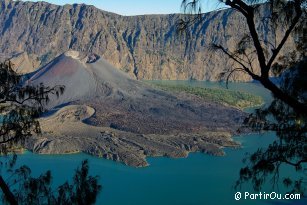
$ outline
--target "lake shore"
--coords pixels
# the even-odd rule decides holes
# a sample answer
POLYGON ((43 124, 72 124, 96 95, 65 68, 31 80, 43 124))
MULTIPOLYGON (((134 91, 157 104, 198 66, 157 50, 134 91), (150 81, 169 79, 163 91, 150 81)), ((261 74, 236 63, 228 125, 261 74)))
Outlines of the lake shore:
POLYGON ((91 110, 86 106, 79 106, 75 105, 66 107, 58 112, 53 116, 41 119, 42 135, 33 137, 27 141, 26 148, 34 153, 45 154, 62 154, 77 153, 81 152, 111 160, 121 162, 129 166, 138 167, 145 167, 149 165, 146 159, 148 157, 153 157, 164 156, 174 158, 186 158, 190 152, 201 152, 217 156, 221 156, 226 155, 222 148, 229 147, 236 148, 241 145, 233 141, 229 132, 221 131, 203 131, 203 133, 187 133, 163 135, 157 134, 138 134, 114 129, 107 127, 99 127, 93 126, 83 123, 83 120, 89 117, 87 110, 91 110))
MULTIPOLYGON (((189 93, 176 93, 169 94, 165 91, 159 91, 153 90, 160 96, 164 93, 169 98, 177 98, 181 107, 185 107, 189 110, 199 108, 196 112, 200 111, 202 118, 194 119, 188 124, 182 124, 182 122, 173 120, 164 121, 164 115, 161 111, 157 114, 162 116, 161 121, 152 121, 151 116, 145 113, 137 122, 134 113, 122 110, 122 114, 126 114, 125 121, 112 118, 114 109, 104 102, 104 112, 100 109, 103 107, 92 102, 93 107, 87 106, 89 103, 67 106, 62 108, 52 115, 41 119, 40 123, 43 131, 41 136, 34 136, 26 143, 26 148, 34 153, 45 154, 59 154, 84 153, 103 158, 119 162, 134 167, 144 167, 148 166, 147 157, 159 157, 163 156, 173 158, 186 158, 190 153, 197 152, 205 153, 216 156, 225 156, 224 148, 236 148, 240 147, 240 143, 236 142, 232 139, 233 135, 238 134, 237 130, 241 128, 241 123, 247 115, 240 111, 236 108, 232 108, 189 93), (107 126, 103 123, 97 123, 97 119, 104 119, 111 116, 112 122, 111 126, 107 126), (131 130, 126 128, 132 123, 131 130), (116 120, 121 124, 114 124, 116 120), (202 119, 201 123, 197 122, 202 119)), ((151 105, 146 105, 151 109, 151 105)), ((119 110, 117 106, 117 112, 121 111, 119 110)), ((245 134, 244 130, 241 134, 245 134)), ((155 118, 159 119, 157 115, 155 118)))

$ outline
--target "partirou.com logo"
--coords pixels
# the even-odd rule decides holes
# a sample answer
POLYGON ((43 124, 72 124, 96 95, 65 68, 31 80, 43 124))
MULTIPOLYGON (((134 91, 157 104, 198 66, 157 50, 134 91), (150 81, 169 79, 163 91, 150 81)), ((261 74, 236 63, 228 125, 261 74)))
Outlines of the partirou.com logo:
POLYGON ((300 200, 301 198, 301 194, 288 194, 290 193, 285 194, 281 194, 274 192, 269 193, 263 192, 256 193, 242 192, 236 192, 234 196, 235 200, 239 201, 240 200, 300 200))

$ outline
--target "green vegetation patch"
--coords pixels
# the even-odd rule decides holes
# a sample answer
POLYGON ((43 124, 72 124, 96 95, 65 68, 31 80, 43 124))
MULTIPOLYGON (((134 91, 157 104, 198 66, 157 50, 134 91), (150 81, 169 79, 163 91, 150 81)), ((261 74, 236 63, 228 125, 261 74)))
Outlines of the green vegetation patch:
POLYGON ((262 105, 264 101, 263 100, 260 96, 257 96, 246 92, 240 91, 235 91, 227 89, 217 88, 209 88, 197 87, 186 85, 172 85, 164 83, 158 82, 150 82, 148 83, 163 90, 171 92, 182 92, 198 96, 204 99, 230 106, 242 109, 250 107, 254 107, 262 105))

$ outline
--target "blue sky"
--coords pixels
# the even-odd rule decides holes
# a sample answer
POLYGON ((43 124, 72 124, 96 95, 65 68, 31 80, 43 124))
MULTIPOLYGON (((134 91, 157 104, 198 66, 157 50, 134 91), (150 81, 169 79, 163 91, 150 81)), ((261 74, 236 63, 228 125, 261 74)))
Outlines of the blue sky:
MULTIPOLYGON (((153 14, 164 14, 177 13, 181 12, 180 4, 182 0, 44 0, 46 1, 55 4, 61 5, 65 4, 82 3, 93 5, 101 9, 123 15, 130 15, 153 14)), ((205 12, 217 9, 219 5, 217 0, 203 0, 203 11, 205 12)), ((37 1, 35 0, 29 0, 32 1, 37 1)))

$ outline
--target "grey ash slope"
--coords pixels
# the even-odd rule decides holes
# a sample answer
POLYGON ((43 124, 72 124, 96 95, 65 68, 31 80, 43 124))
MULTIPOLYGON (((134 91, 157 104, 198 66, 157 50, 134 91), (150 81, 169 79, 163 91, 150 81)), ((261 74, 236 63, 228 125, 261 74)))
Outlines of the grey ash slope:
POLYGON ((47 86, 61 85, 65 85, 65 93, 58 99, 51 99, 50 108, 69 103, 72 104, 85 104, 95 109, 96 113, 94 118, 90 119, 91 123, 98 125, 108 126, 123 130, 149 134, 182 132, 199 131, 208 129, 212 130, 235 131, 236 126, 242 119, 243 115, 241 111, 223 106, 209 101, 204 101, 195 97, 182 94, 174 95, 151 87, 139 81, 133 79, 123 72, 116 69, 101 58, 94 62, 88 63, 86 58, 76 51, 68 51, 37 71, 27 82, 31 84, 38 84, 42 83, 47 86))
POLYGON ((76 51, 67 51, 53 60, 45 66, 33 73, 27 83, 38 84, 42 83, 47 86, 61 85, 65 85, 65 93, 58 99, 54 97, 48 106, 52 108, 59 105, 77 101, 83 101, 87 100, 90 101, 96 97, 104 98, 109 96, 118 97, 125 95, 130 95, 134 93, 136 97, 140 91, 137 86, 139 82, 134 80, 127 74, 116 69, 106 62, 105 60, 94 54, 89 57, 83 55, 76 51), (92 60, 88 61, 92 58, 92 60))
MULTIPOLYGON (((92 6, 82 5, 71 5, 59 6, 41 2, 26 2, 5 0, 0 0, 0 53, 9 58, 13 56, 13 60, 19 68, 25 68, 24 72, 30 71, 28 67, 37 68, 46 64, 57 56, 70 49, 88 53, 96 53, 101 56, 112 65, 128 73, 132 76, 136 75, 140 79, 187 79, 191 78, 201 80, 217 80, 223 69, 232 65, 225 56, 218 55, 207 49, 213 41, 230 49, 234 49, 238 41, 243 37, 247 27, 243 17, 232 10, 226 10, 204 14, 205 21, 194 25, 189 32, 192 38, 187 41, 185 37, 180 38, 176 32, 175 25, 180 15, 155 15, 126 17, 100 10, 92 6)), ((259 24, 258 29, 267 40, 273 40, 271 36, 267 35, 268 29, 259 24)), ((234 78, 241 81, 250 79, 240 73, 234 78)), ((291 38, 284 50, 292 47, 293 43, 291 38)), ((178 3, 178 11, 180 6, 178 3)))
POLYGON ((219 155, 223 154, 222 147, 227 146, 238 146, 231 140, 231 134, 235 133, 246 114, 238 110, 200 99, 194 96, 179 94, 171 94, 151 87, 130 77, 125 73, 114 68, 101 58, 96 57, 96 61, 88 62, 87 57, 83 57, 77 51, 68 51, 40 69, 26 83, 36 84, 43 83, 48 86, 59 85, 66 85, 66 90, 63 96, 53 102, 49 107, 54 107, 66 103, 73 105, 60 109, 55 115, 41 119, 43 135, 39 137, 34 137, 28 143, 27 148, 39 153, 61 153, 84 152, 122 162, 134 166, 147 166, 146 156, 156 156, 185 157, 190 151, 201 151, 219 155))

